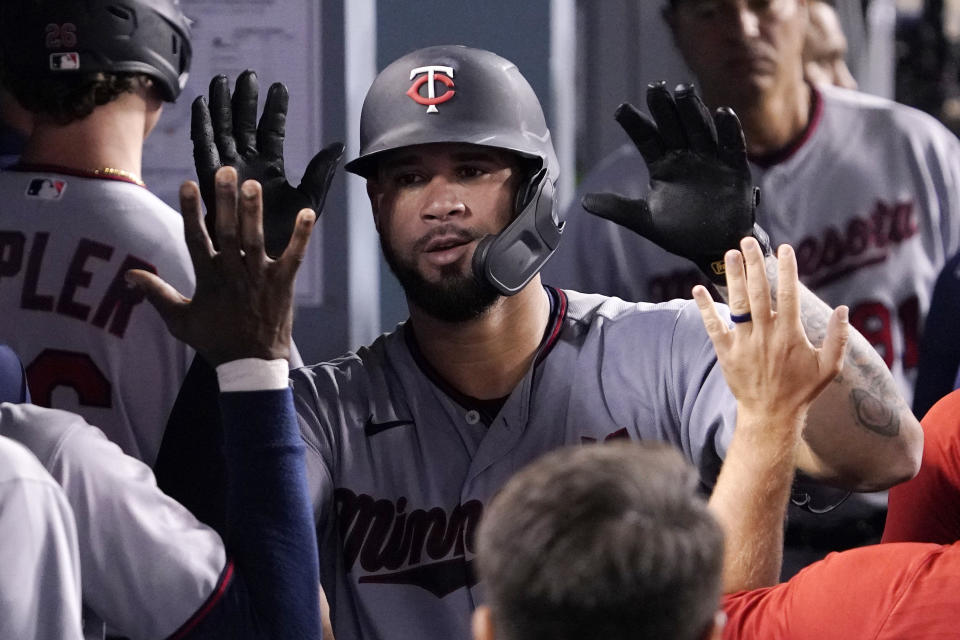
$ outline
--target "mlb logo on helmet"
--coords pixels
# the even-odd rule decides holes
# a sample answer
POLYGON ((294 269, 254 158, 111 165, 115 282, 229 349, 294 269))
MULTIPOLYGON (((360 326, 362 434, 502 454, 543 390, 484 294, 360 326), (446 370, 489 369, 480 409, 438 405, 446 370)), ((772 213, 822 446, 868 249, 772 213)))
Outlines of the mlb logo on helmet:
POLYGON ((56 200, 61 197, 67 185, 66 181, 57 179, 41 178, 35 178, 30 181, 26 193, 27 196, 48 200, 56 200))
POLYGON ((427 106, 426 113, 439 113, 436 105, 441 104, 451 99, 455 94, 453 77, 454 73, 453 67, 437 65, 429 65, 412 69, 410 73, 410 80, 417 79, 405 94, 419 104, 427 106), (436 94, 436 81, 441 82, 446 88, 445 92, 438 96, 436 94), (427 97, 421 95, 420 90, 425 83, 427 87, 427 97))
POLYGON ((50 54, 50 69, 55 71, 72 70, 76 70, 80 68, 79 59, 79 54, 76 52, 69 52, 67 53, 56 53, 50 54))

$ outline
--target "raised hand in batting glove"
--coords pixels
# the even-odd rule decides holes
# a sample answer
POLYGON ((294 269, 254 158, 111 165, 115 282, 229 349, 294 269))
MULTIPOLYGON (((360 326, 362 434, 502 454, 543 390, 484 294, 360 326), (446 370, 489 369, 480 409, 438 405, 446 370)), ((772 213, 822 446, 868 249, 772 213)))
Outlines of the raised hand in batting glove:
POLYGON ((663 83, 648 86, 647 101, 653 120, 625 102, 616 110, 615 117, 637 147, 649 168, 650 190, 648 198, 633 200, 613 193, 589 193, 583 199, 583 205, 589 212, 633 230, 671 253, 690 259, 716 284, 724 285, 724 253, 737 248, 742 237, 754 235, 767 255, 771 252, 766 234, 755 223, 755 210, 759 202, 759 190, 753 186, 747 161, 744 137, 738 118, 730 108, 720 108, 712 116, 691 85, 680 85, 673 96, 663 83))
POLYGON ((214 177, 219 167, 227 165, 236 168, 240 184, 249 179, 259 182, 263 190, 265 247, 268 256, 277 257, 282 253, 292 235, 297 214, 301 209, 310 208, 320 215, 328 190, 344 148, 342 143, 334 143, 321 150, 309 163, 300 184, 295 189, 286 179, 283 156, 286 118, 289 97, 287 89, 282 83, 274 83, 269 89, 261 118, 257 124, 258 81, 255 71, 246 70, 237 78, 232 99, 227 76, 219 75, 211 79, 209 104, 201 95, 192 104, 191 137, 194 147, 194 158, 201 192, 207 212, 206 225, 216 243, 213 213, 215 208, 214 177))

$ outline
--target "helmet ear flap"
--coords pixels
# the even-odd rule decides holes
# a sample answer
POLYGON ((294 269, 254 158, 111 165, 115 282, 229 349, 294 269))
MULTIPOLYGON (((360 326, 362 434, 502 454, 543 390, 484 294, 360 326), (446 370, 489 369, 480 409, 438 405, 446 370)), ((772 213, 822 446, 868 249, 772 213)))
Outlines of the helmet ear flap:
POLYGON ((526 286, 555 251, 565 225, 557 219, 555 208, 554 186, 545 167, 539 170, 518 190, 517 199, 518 212, 512 222, 498 234, 484 237, 475 250, 472 265, 474 276, 490 284, 503 295, 508 296, 516 294, 526 286))

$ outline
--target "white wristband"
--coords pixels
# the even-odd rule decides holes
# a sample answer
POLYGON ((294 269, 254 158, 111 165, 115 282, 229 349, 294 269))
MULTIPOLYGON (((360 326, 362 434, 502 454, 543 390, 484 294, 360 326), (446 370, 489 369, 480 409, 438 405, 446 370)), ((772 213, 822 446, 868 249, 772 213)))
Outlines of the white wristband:
POLYGON ((222 392, 236 392, 285 389, 288 385, 289 364, 286 359, 267 360, 256 358, 246 358, 227 362, 216 367, 220 390, 222 392))

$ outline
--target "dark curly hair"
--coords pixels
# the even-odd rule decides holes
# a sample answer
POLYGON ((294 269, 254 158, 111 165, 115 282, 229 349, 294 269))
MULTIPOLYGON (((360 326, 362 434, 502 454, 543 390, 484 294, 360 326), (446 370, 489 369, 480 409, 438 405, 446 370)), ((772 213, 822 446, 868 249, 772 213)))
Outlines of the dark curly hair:
POLYGON ((99 72, 64 76, 57 78, 23 78, 5 67, 0 59, 0 80, 8 91, 13 94, 20 104, 32 113, 49 117, 58 124, 63 125, 85 118, 97 107, 111 102, 124 93, 133 92, 141 87, 150 85, 153 81, 145 74, 99 72))

